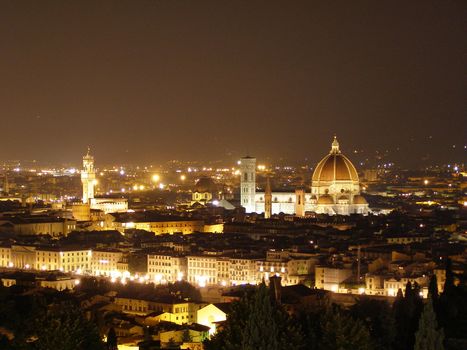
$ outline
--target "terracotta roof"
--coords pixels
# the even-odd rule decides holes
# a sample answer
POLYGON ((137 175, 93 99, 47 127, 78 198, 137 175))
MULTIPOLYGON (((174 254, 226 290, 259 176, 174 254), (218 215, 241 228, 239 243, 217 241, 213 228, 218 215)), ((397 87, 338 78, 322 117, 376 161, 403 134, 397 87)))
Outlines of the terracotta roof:
POLYGON ((313 182, 326 181, 357 181, 359 180, 357 172, 354 166, 350 160, 341 153, 332 153, 324 157, 318 164, 313 174, 312 179, 313 182))
POLYGON ((368 204, 366 200, 363 196, 359 195, 355 195, 353 198, 353 203, 356 204, 368 204))
POLYGON ((333 199, 330 195, 326 194, 321 196, 320 196, 317 202, 317 204, 334 204, 334 200, 333 199))

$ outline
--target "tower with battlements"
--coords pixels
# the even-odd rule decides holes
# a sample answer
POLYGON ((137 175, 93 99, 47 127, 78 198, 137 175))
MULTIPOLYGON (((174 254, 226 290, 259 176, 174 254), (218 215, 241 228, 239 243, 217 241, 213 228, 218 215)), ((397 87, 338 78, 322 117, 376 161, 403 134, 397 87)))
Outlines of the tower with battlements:
POLYGON ((83 158, 83 168, 81 172, 81 178, 83 189, 83 194, 82 199, 83 203, 88 204, 92 198, 94 200, 94 189, 96 182, 96 177, 94 167, 94 157, 90 153, 90 148, 88 148, 88 152, 83 158))

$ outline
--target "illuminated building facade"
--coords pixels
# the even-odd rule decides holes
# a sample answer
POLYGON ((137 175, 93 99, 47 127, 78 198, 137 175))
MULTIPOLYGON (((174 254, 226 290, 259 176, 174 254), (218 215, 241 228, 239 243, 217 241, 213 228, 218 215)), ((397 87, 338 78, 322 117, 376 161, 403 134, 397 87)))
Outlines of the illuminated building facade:
POLYGON ((128 211, 128 203, 127 199, 123 198, 93 198, 91 201, 91 209, 95 209, 100 210, 105 214, 119 212, 124 212, 128 211))
POLYGON ((59 270, 65 272, 75 272, 80 273, 91 272, 91 267, 92 251, 88 249, 76 248, 66 248, 61 249, 53 248, 36 248, 36 259, 35 268, 38 270, 59 270))
POLYGON ((227 279, 228 283, 227 284, 233 285, 252 284, 256 284, 258 281, 258 275, 256 263, 255 259, 237 258, 231 258, 229 262, 230 268, 230 273, 227 279))
POLYGON ((4 229, 8 229, 18 235, 49 235, 53 237, 65 236, 76 228, 76 221, 71 219, 54 217, 43 215, 30 215, 32 216, 14 217, 6 218, 3 220, 0 219, 0 224, 4 229))
POLYGON ((190 234, 194 232, 203 232, 205 227, 203 220, 184 219, 167 216, 166 218, 153 218, 155 219, 148 218, 131 220, 133 219, 119 219, 115 213, 106 215, 107 228, 118 230, 123 233, 127 229, 135 229, 144 230, 152 232, 156 235, 177 233, 190 234))
POLYGON ((10 247, 5 246, 0 248, 0 254, 4 258, 0 259, 1 267, 6 267, 24 269, 29 269, 46 271, 59 270, 65 272, 76 272, 80 273, 91 272, 91 267, 92 251, 88 249, 67 247, 66 248, 48 247, 38 247, 30 245, 19 245, 15 244, 10 247))
POLYGON ((92 251, 91 266, 92 274, 100 276, 100 275, 107 276, 114 276, 119 269, 118 263, 122 260, 123 254, 120 250, 114 249, 96 249, 92 251))
POLYGON ((187 256, 187 281, 194 284, 201 286, 216 284, 218 283, 217 256, 212 256, 201 255, 199 256, 187 256))
POLYGON ((186 259, 184 257, 169 255, 149 254, 147 257, 147 263, 148 265, 147 270, 149 278, 149 281, 156 283, 163 283, 180 281, 186 279, 187 271, 186 259))
POLYGON ((7 267, 10 265, 12 265, 11 254, 11 247, 7 246, 0 246, 0 266, 3 267, 7 267))
POLYGON ((347 279, 352 276, 352 270, 349 268, 344 268, 328 266, 315 266, 315 287, 318 289, 322 289, 331 291, 338 292, 340 283, 344 282, 347 279))
POLYGON ((178 324, 191 323, 196 322, 197 312, 200 308, 206 305, 205 303, 200 304, 190 301, 185 301, 177 299, 170 300, 146 299, 126 297, 115 297, 115 304, 119 306, 123 312, 131 314, 142 315, 146 315, 152 313, 159 313, 164 316, 164 317, 156 321, 166 321, 178 324))

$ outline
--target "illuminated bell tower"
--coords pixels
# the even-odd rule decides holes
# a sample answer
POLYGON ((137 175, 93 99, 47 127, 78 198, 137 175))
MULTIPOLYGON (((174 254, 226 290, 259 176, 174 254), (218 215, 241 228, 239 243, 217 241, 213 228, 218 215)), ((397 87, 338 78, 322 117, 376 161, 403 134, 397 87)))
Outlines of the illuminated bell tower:
POLYGON ((251 157, 247 156, 240 160, 241 182, 240 190, 241 192, 241 204, 245 209, 246 213, 251 213, 256 211, 255 201, 256 183, 256 158, 251 157))
POLYGON ((83 169, 81 172, 81 179, 83 187, 83 198, 82 196, 83 203, 88 204, 91 199, 94 199, 94 191, 95 181, 96 177, 94 169, 94 157, 90 153, 90 149, 88 146, 88 152, 83 158, 83 169))
POLYGON ((300 217, 304 217, 305 213, 305 190, 302 188, 297 188, 295 191, 296 200, 295 201, 295 215, 300 217))
POLYGON ((267 180, 265 190, 264 201, 265 205, 264 218, 267 219, 271 218, 272 210, 272 194, 269 177, 267 177, 267 180))

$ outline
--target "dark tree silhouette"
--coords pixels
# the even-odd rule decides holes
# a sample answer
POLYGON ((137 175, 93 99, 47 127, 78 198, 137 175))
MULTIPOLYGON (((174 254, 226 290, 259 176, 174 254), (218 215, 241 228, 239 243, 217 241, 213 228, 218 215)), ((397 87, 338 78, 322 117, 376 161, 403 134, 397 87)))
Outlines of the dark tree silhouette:
POLYGON ((89 349, 102 350, 106 349, 99 336, 97 329, 94 324, 86 320, 80 309, 70 302, 69 302, 54 305, 47 313, 43 320, 42 325, 38 330, 37 335, 37 340, 34 344, 35 349, 42 350, 58 349, 63 350, 87 350, 89 349))
POLYGON ((444 333, 442 329, 438 329, 435 313, 433 307, 432 301, 433 300, 429 299, 425 306, 421 315, 419 322, 419 326, 415 336, 415 343, 414 350, 444 350, 443 342, 444 338, 444 333))
POLYGON ((322 336, 319 348, 323 350, 328 349, 353 350, 357 349, 362 350, 367 350, 373 348, 369 332, 360 320, 355 320, 338 309, 335 309, 329 306, 321 322, 321 332, 322 336))
POLYGON ((107 335, 107 340, 106 344, 107 350, 118 350, 118 342, 114 327, 111 327, 107 335))

